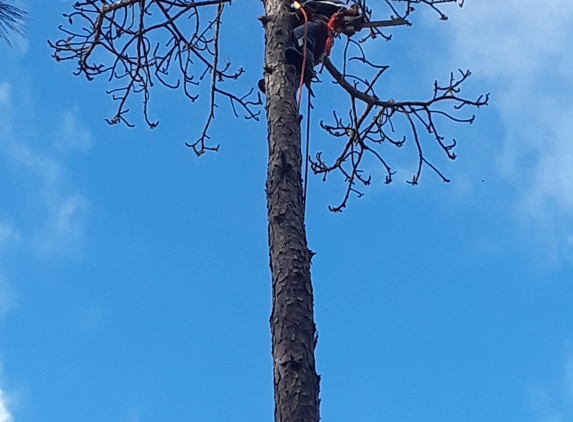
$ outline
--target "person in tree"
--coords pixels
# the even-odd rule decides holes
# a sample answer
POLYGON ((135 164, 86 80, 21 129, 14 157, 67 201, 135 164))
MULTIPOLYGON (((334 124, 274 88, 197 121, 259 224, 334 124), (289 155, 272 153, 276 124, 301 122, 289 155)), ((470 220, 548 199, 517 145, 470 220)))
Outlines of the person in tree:
MULTIPOLYGON (((340 33, 351 35, 346 29, 350 21, 354 22, 365 20, 359 14, 355 6, 348 7, 340 0, 308 0, 301 3, 294 1, 294 19, 292 35, 292 46, 288 47, 285 53, 287 62, 297 68, 297 81, 301 79, 301 75, 304 71, 303 82, 308 88, 314 75, 314 67, 321 62, 324 57, 329 55, 335 36, 340 33)), ((263 78, 259 82, 259 88, 265 93, 263 78)))

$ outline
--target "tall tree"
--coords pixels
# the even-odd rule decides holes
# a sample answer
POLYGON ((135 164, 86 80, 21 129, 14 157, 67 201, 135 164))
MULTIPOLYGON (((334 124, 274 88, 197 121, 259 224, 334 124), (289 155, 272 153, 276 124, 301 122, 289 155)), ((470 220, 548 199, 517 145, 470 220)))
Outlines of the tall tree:
POLYGON ((10 36, 13 33, 20 36, 24 36, 25 26, 25 21, 27 14, 25 11, 13 5, 9 4, 5 0, 0 0, 0 39, 4 40, 10 47, 12 44, 10 36))
POLYGON ((289 21, 290 5, 287 1, 268 0, 264 2, 266 15, 263 19, 266 29, 265 73, 267 100, 266 105, 269 155, 266 186, 270 258, 273 298, 271 319, 272 347, 274 370, 275 422, 319 421, 319 377, 316 371, 315 358, 316 330, 314 320, 313 290, 310 273, 310 261, 312 256, 307 244, 304 216, 303 189, 301 174, 302 162, 299 114, 296 96, 296 85, 285 61, 285 50, 291 43, 291 29, 289 21))
MULTIPOLYGON (((265 52, 264 79, 268 136, 268 164, 266 184, 270 262, 273 289, 271 322, 274 374, 275 422, 317 422, 319 418, 319 379, 315 363, 316 330, 314 320, 313 290, 310 273, 312 253, 307 246, 302 169, 303 161, 310 160, 312 171, 325 177, 335 171, 343 175, 346 186, 342 200, 331 211, 342 211, 352 194, 362 195, 357 186, 370 184, 370 178, 363 175, 363 157, 372 155, 386 171, 385 183, 391 183, 394 172, 384 157, 383 150, 387 145, 400 147, 411 138, 417 150, 417 169, 409 183, 417 184, 423 168, 428 167, 446 181, 446 177, 426 158, 421 140, 425 133, 451 159, 455 159, 455 141, 447 143, 435 124, 438 117, 471 124, 475 116, 459 117, 456 113, 465 106, 479 107, 487 104, 488 96, 469 101, 460 95, 461 85, 470 75, 469 71, 451 74, 445 86, 435 83, 430 98, 422 101, 383 100, 377 93, 377 84, 388 66, 375 64, 365 54, 361 43, 390 38, 377 27, 370 27, 359 41, 351 32, 346 39, 341 62, 337 68, 327 57, 322 62, 334 81, 349 95, 351 107, 345 119, 335 110, 332 124, 321 124, 327 133, 343 141, 334 161, 330 165, 318 151, 313 159, 302 153, 299 105, 296 94, 299 83, 295 78, 297 70, 286 61, 285 52, 292 43, 293 10, 290 0, 263 0, 265 15, 258 17, 265 29, 265 52), (360 62, 362 75, 348 70, 354 62, 360 62), (396 134, 398 127, 407 127, 406 135, 396 134)), ((109 91, 118 105, 116 113, 107 123, 133 125, 126 118, 130 97, 142 95, 144 119, 151 128, 158 124, 149 117, 148 107, 152 85, 157 82, 171 88, 180 88, 194 102, 197 98, 197 86, 203 81, 209 85, 208 118, 196 141, 186 143, 198 155, 220 147, 210 144, 209 130, 219 99, 227 98, 235 114, 242 110, 246 118, 258 120, 262 96, 253 89, 241 96, 224 87, 224 83, 241 77, 243 68, 232 70, 230 62, 222 61, 219 48, 223 13, 231 4, 231 0, 121 0, 111 3, 104 0, 79 0, 66 16, 68 25, 60 27, 66 37, 51 43, 57 61, 73 60, 78 64, 76 73, 91 79, 105 74, 114 84, 109 91)), ((377 14, 386 13, 395 24, 408 24, 415 5, 424 5, 436 11, 441 19, 447 18, 439 8, 446 3, 461 3, 456 0, 385 0, 370 8, 365 0, 357 0, 356 6, 370 23, 377 14)))

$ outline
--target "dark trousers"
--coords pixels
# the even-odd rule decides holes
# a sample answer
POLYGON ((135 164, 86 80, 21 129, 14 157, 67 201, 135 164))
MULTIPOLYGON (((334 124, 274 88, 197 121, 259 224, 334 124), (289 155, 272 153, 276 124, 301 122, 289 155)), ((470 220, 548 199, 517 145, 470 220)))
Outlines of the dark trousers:
POLYGON ((305 25, 307 29, 306 45, 307 49, 306 56, 307 67, 311 69, 313 68, 317 59, 323 53, 317 50, 323 50, 325 47, 320 45, 323 38, 325 38, 324 33, 325 28, 320 22, 312 21, 307 24, 300 25, 294 28, 292 33, 295 46, 301 53, 304 53, 304 43, 305 25))

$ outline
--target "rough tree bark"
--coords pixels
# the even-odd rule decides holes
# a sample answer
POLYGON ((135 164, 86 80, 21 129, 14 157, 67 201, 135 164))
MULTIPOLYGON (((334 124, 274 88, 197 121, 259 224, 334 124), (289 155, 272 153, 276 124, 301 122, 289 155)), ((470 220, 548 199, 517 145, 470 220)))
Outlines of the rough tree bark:
POLYGON ((263 19, 266 36, 265 67, 265 80, 267 96, 268 147, 269 151, 267 180, 266 184, 270 262, 272 277, 272 311, 270 321, 272 336, 272 348, 274 373, 275 422, 319 422, 319 377, 316 372, 314 355, 316 340, 313 305, 313 291, 310 275, 310 261, 312 254, 307 245, 304 217, 303 192, 301 173, 301 136, 293 68, 285 63, 285 52, 290 36, 290 0, 263 0, 266 15, 263 19))

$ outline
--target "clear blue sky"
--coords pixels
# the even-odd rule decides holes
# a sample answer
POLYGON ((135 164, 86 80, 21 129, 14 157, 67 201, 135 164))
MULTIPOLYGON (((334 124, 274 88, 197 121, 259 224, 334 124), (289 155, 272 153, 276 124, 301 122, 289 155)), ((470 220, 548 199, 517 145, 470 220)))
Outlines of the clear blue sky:
MULTIPOLYGON (((150 113, 162 123, 152 132, 143 124, 138 101, 130 105, 135 129, 105 124, 115 106, 104 93, 105 81, 72 77, 72 64, 56 64, 45 40, 55 38, 72 1, 30 1, 23 4, 31 15, 27 36, 11 49, 0 42, 0 422, 86 422, 271 421, 273 404, 269 324, 270 293, 264 188, 266 169, 266 124, 234 119, 223 102, 211 132, 221 151, 198 158, 183 143, 197 138, 207 113, 203 105, 190 105, 179 92, 155 89, 150 113)), ((428 97, 434 78, 446 80, 451 70, 470 68, 474 74, 465 87, 468 96, 491 91, 491 106, 478 112, 478 120, 471 126, 444 126, 445 134, 459 140, 458 159, 453 163, 436 154, 436 162, 453 183, 445 184, 426 170, 418 187, 408 185, 417 158, 409 147, 389 154, 398 173, 392 186, 383 185, 379 169, 373 169, 374 183, 340 215, 326 209, 340 199, 344 188, 335 177, 324 184, 316 176, 309 183, 308 233, 310 248, 317 252, 312 265, 319 339, 317 355, 324 421, 461 422, 573 422, 573 36, 573 2, 569 0, 466 0, 465 8, 445 7, 451 19, 445 23, 420 7, 412 28, 393 29, 394 39, 369 50, 378 62, 392 65, 384 82, 389 98, 412 99, 428 97)), ((256 16, 263 13, 260 1, 234 1, 222 28, 231 36, 224 45, 229 57, 248 71, 237 89, 254 85, 262 71, 263 33, 256 16)), ((313 122, 312 148, 333 154, 337 145, 318 130, 319 119, 329 117, 333 104, 346 102, 328 82, 319 87, 313 122)))

